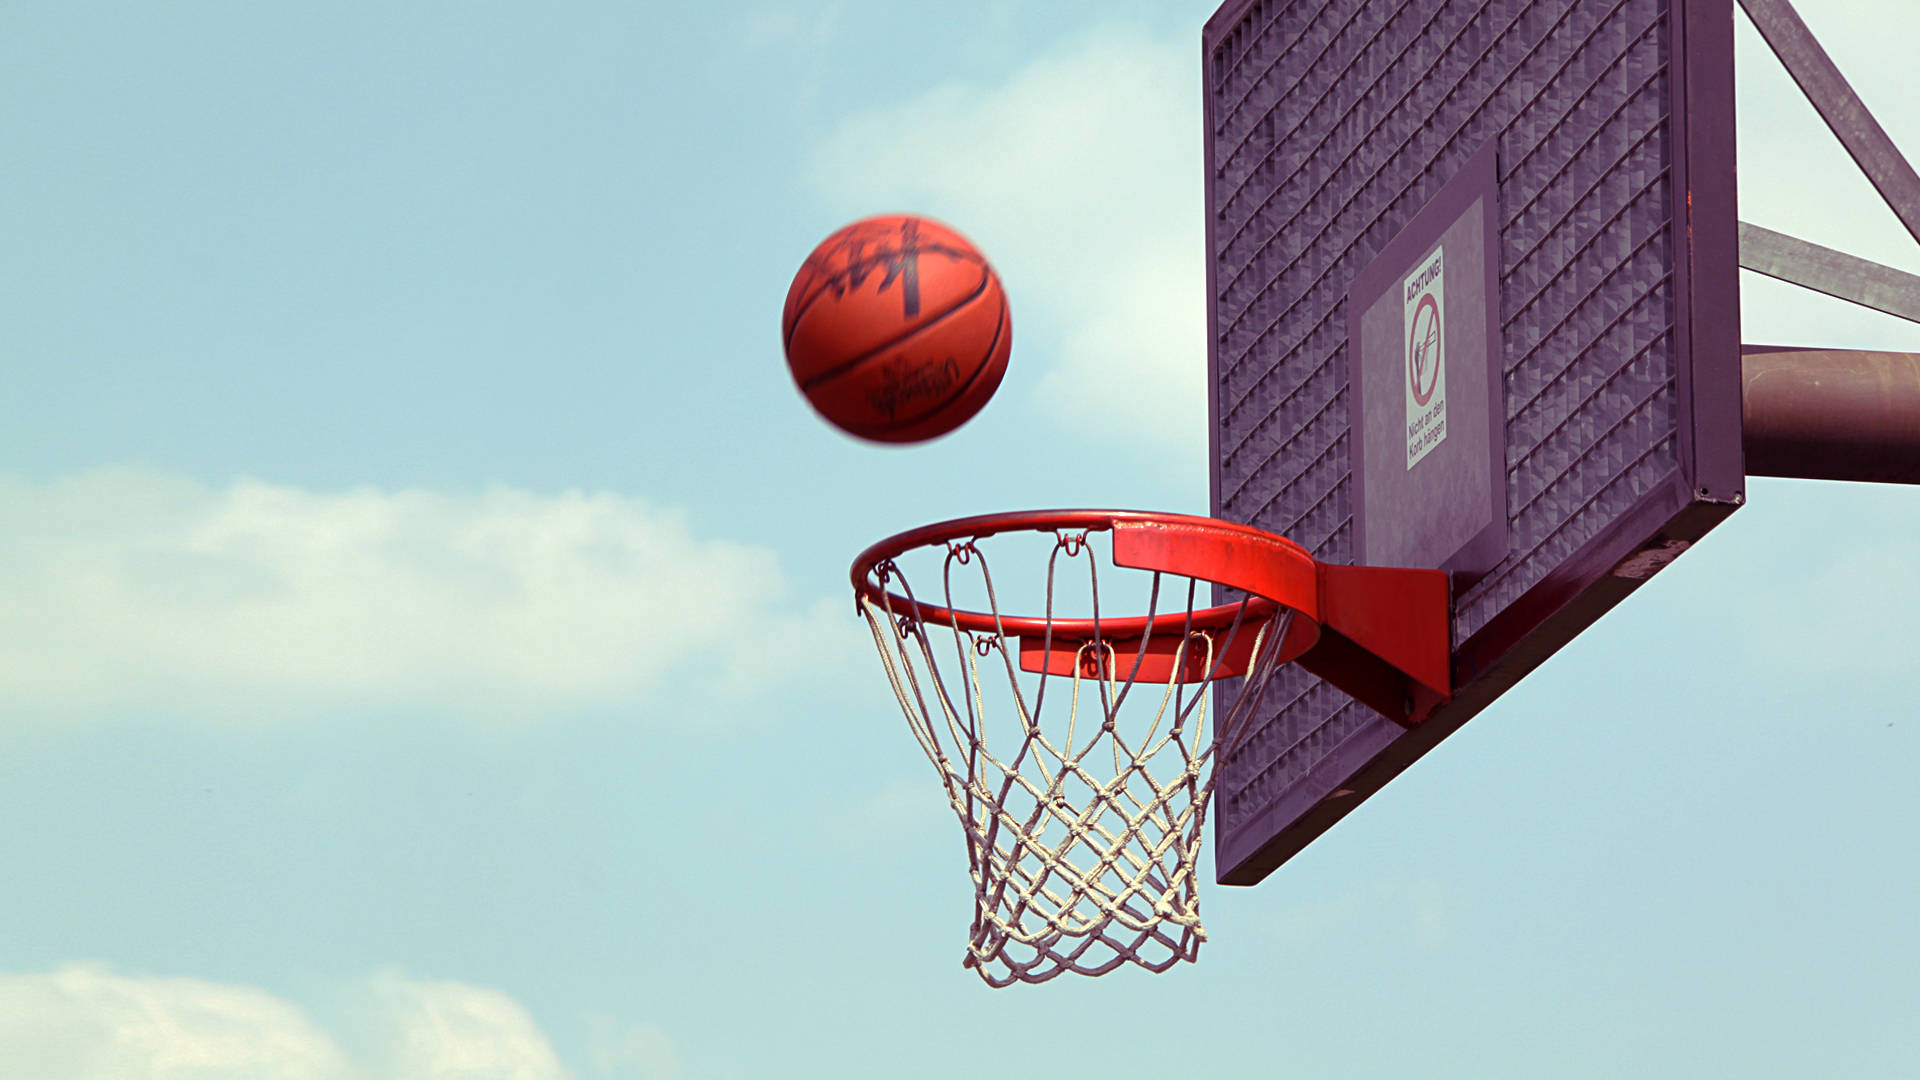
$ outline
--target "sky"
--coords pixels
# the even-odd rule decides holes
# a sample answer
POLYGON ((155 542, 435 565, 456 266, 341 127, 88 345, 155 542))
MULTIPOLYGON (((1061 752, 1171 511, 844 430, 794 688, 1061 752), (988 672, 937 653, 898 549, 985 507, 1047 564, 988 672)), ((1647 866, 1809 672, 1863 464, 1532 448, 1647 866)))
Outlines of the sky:
MULTIPOLYGON (((992 510, 1087 505, 1207 510, 1199 35, 1207 0, 774 5, 187 3, 0 6, 0 356, 0 980, 0 1075, 63 1080, 573 1080, 884 1076, 1243 1074, 1501 1077, 1912 1075, 1920 984, 1912 642, 1920 638, 1920 498, 1906 488, 1755 480, 1748 507, 1261 887, 1202 891, 1209 940, 1196 965, 992 991, 960 966, 972 899, 962 843, 851 608, 845 568, 867 543, 918 523, 992 510), (848 219, 902 209, 953 221, 993 259, 1014 304, 1014 357, 995 401, 957 434, 917 448, 878 448, 833 433, 807 410, 783 369, 777 323, 788 280, 812 245, 848 219)), ((1920 254, 1743 21, 1739 28, 1741 218, 1920 273, 1920 254)), ((1905 0, 1802 0, 1802 13, 1896 141, 1920 154, 1909 54, 1920 16, 1905 0)), ((1745 341, 1920 351, 1920 327, 1743 275, 1745 341)))

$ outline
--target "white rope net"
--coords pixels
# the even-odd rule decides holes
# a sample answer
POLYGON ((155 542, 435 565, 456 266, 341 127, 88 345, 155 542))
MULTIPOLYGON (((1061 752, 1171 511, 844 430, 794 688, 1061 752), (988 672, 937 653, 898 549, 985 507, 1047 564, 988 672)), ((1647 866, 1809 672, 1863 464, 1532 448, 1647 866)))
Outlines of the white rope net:
MULTIPOLYGON (((1174 634, 1174 670, 1195 674, 1163 684, 1137 680, 1148 641, 1115 643, 1100 632, 1097 566, 1085 532, 1060 532, 1046 563, 1046 625, 1051 639, 1061 563, 1085 560, 1096 633, 1078 644, 1071 676, 1021 671, 1017 640, 1004 633, 972 632, 929 620, 897 563, 887 560, 876 569, 883 600, 860 600, 888 676, 916 739, 934 766, 965 831, 976 903, 965 963, 992 986, 1045 981, 1067 971, 1098 976, 1130 962, 1156 972, 1195 958, 1205 935, 1198 915, 1198 867, 1217 747, 1235 744, 1275 668, 1289 613, 1244 628, 1257 634, 1249 668, 1219 720, 1210 726, 1210 688, 1219 669, 1215 636, 1190 625, 1204 582, 1154 572, 1147 607, 1151 619, 1168 577, 1184 584, 1186 617, 1174 634)), ((967 578, 985 598, 996 627, 1003 626, 985 556, 977 539, 947 542, 942 571, 943 609, 957 609, 956 587, 967 578)), ((1243 629, 1238 616, 1222 642, 1243 629)))

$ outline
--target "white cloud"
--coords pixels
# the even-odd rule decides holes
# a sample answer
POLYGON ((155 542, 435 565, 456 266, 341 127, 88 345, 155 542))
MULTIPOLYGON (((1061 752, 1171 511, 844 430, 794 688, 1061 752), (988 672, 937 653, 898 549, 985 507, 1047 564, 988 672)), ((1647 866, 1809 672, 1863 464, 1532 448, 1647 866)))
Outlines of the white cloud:
POLYGON ((1023 362, 1021 325, 1049 324, 1061 333, 1061 359, 1036 382, 1040 402, 1066 423, 1094 437, 1186 453, 1198 461, 1206 443, 1193 434, 1205 430, 1205 261, 1202 207, 1198 50, 1191 40, 1164 41, 1110 31, 1026 66, 996 86, 946 85, 905 102, 877 107, 847 117, 819 149, 812 164, 812 180, 849 214, 918 209, 949 220, 983 247, 1006 281, 1015 316, 1015 364, 1023 362))
POLYGON ((293 1006, 258 990, 183 979, 130 978, 92 967, 71 967, 49 974, 0 976, 0 1075, 51 1080, 336 1080, 358 1076, 333 1041, 293 1006))
POLYGON ((97 966, 71 966, 49 973, 0 975, 0 1076, 53 1080, 566 1080, 570 1076, 525 1008, 497 991, 450 982, 415 981, 387 973, 372 980, 353 995, 372 1011, 377 1042, 352 1055, 294 1005, 258 989, 189 979, 127 976, 97 966))
POLYGON ((373 990, 395 1038, 387 1074, 398 1080, 563 1080, 567 1075, 543 1033, 521 1005, 497 991, 451 982, 422 982, 387 974, 374 979, 373 990))
POLYGON ((504 715, 536 714, 574 705, 626 701, 690 671, 737 691, 833 662, 858 648, 858 628, 837 602, 791 608, 776 555, 766 549, 697 536, 682 513, 617 495, 499 490, 468 496, 369 489, 326 494, 250 480, 214 488, 171 474, 116 468, 40 483, 0 477, 0 698, 10 716, 47 712, 166 711, 228 717, 354 703, 436 705, 504 715), (784 648, 747 655, 736 643, 778 636, 784 648))

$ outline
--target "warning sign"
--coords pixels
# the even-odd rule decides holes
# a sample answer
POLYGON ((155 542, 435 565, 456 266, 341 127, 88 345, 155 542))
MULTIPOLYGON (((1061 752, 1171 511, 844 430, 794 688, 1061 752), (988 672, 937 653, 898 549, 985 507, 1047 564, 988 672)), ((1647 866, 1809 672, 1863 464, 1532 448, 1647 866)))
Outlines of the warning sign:
POLYGON ((1411 468, 1445 439, 1447 422, 1444 329, 1443 249, 1436 248, 1404 282, 1406 342, 1404 387, 1406 404, 1407 468, 1411 468))

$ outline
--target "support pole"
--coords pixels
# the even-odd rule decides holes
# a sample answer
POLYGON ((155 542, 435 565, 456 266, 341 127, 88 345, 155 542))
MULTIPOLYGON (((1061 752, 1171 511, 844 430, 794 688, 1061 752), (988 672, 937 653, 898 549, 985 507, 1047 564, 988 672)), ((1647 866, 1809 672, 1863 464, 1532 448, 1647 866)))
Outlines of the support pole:
POLYGON ((1776 347, 1743 345, 1744 450, 1748 475, 1828 480, 1920 484, 1920 354, 1776 347))

